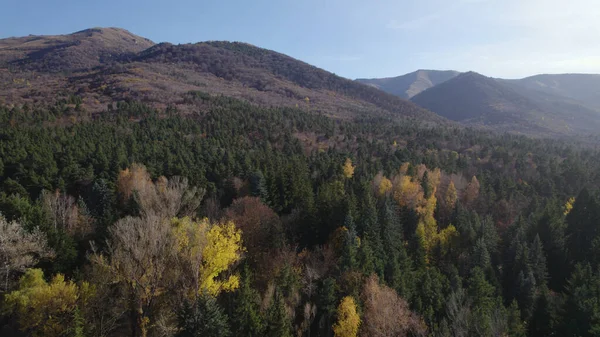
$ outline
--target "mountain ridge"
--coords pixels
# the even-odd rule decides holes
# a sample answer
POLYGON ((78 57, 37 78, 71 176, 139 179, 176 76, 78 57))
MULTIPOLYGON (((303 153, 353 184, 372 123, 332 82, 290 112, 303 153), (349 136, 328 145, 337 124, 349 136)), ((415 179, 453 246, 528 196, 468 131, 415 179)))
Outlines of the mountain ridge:
POLYGON ((111 102, 123 100, 138 100, 158 108, 175 107, 186 114, 199 108, 190 104, 186 94, 197 91, 213 95, 224 95, 244 100, 257 105, 293 107, 341 118, 364 116, 381 116, 396 118, 409 118, 436 123, 450 122, 408 101, 331 73, 283 54, 239 42, 213 41, 177 45, 165 42, 159 44, 117 28, 91 28, 67 35, 49 36, 33 36, 0 40, 0 78, 4 84, 0 84, 0 104, 38 104, 49 101, 60 91, 82 97, 81 108, 94 112, 102 111, 111 102))
POLYGON ((569 100, 531 89, 518 86, 504 80, 489 77, 473 72, 465 72, 447 81, 422 92, 410 99, 414 102, 449 119, 468 125, 482 125, 505 131, 533 134, 574 134, 579 132, 594 133, 600 128, 600 114, 593 110, 569 100))
POLYGON ((404 75, 384 78, 356 79, 356 81, 375 87, 403 98, 408 99, 429 88, 444 82, 460 74, 459 72, 452 70, 436 70, 420 69, 404 75))

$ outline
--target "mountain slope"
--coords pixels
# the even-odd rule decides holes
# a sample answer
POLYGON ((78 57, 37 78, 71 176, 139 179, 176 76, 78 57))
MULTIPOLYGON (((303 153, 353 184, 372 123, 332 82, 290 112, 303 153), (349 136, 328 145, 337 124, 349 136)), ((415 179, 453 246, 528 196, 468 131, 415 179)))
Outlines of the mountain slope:
POLYGON ((408 99, 427 89, 437 85, 457 76, 460 72, 454 71, 424 70, 419 70, 401 76, 385 78, 363 79, 358 79, 355 81, 370 85, 384 91, 400 97, 408 99))
POLYGON ((258 105, 293 107, 341 118, 351 118, 361 116, 377 116, 397 118, 410 118, 437 123, 449 123, 445 119, 410 102, 365 85, 338 76, 282 54, 242 43, 216 42, 176 45, 166 43, 156 44, 119 29, 92 29, 65 36, 22 38, 0 40, 0 60, 0 104, 47 104, 56 99, 56 93, 81 97, 80 108, 93 112, 103 111, 110 102, 128 100, 137 100, 158 108, 174 107, 184 113, 192 113, 205 108, 190 98, 190 92, 236 97, 258 105))
POLYGON ((15 68, 45 72, 74 71, 96 67, 104 63, 137 53, 154 45, 152 41, 135 35, 123 29, 115 28, 91 28, 68 35, 48 36, 33 36, 4 39, 0 40, 0 66, 4 67, 9 66, 15 68))
POLYGON ((437 86, 431 88, 412 98, 412 101, 447 118, 469 125, 485 125, 499 130, 537 134, 572 134, 576 132, 596 132, 600 126, 600 116, 591 110, 579 105, 554 98, 546 94, 533 92, 526 90, 516 90, 501 81, 472 72, 460 75, 437 86))
POLYGON ((557 95, 578 101, 582 104, 596 109, 600 109, 600 75, 596 74, 562 74, 550 75, 544 74, 529 77, 518 80, 510 80, 509 82, 514 85, 542 92, 553 95, 557 95))

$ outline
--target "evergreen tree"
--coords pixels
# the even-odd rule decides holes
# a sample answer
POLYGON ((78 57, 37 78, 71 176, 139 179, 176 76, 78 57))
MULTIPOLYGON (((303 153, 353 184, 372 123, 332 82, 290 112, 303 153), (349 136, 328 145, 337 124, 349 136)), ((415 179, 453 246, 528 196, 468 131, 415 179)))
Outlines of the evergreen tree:
POLYGON ((567 216, 566 220, 568 225, 566 230, 567 240, 567 247, 569 254, 569 259, 573 262, 580 262, 589 261, 593 241, 597 237, 600 224, 600 204, 595 196, 590 193, 586 188, 577 197, 572 209, 567 216))
POLYGON ((318 308, 320 317, 319 322, 320 332, 322 336, 332 336, 332 326, 336 311, 337 298, 336 295, 336 283, 335 279, 330 277, 325 279, 322 284, 319 290, 318 301, 318 308))
POLYGON ((343 249, 341 259, 341 267, 342 271, 346 271, 355 269, 357 265, 357 238, 356 231, 352 215, 348 213, 345 218, 344 225, 345 230, 344 235, 343 249))
POLYGON ((284 300, 279 290, 276 290, 274 297, 267 311, 266 318, 265 331, 264 336, 269 337, 292 337, 291 323, 286 310, 284 300))
POLYGON ((550 288, 556 291, 561 291, 568 276, 567 255, 565 247, 565 235, 566 225, 563 213, 560 209, 558 203, 554 202, 548 202, 538 223, 538 232, 548 261, 553 261, 547 265, 549 279, 548 284, 550 288))
POLYGON ((263 327, 264 329, 263 319, 260 310, 260 295, 254 288, 253 290, 251 283, 252 275, 248 265, 244 265, 243 271, 241 278, 240 287, 235 295, 234 301, 233 303, 234 307, 232 319, 233 334, 236 336, 245 337, 256 337, 263 336, 263 327))
POLYGON ((375 256, 368 238, 364 238, 360 241, 361 243, 358 252, 357 256, 358 264, 362 273, 365 275, 372 275, 375 271, 375 256))
MULTIPOLYGON (((357 226, 357 230, 358 234, 363 240, 368 242, 368 249, 372 250, 373 258, 372 262, 374 270, 382 279, 383 277, 385 255, 381 237, 381 230, 378 217, 376 203, 368 187, 363 187, 363 193, 362 202, 361 204, 362 208, 360 226, 357 226)), ((365 250, 363 253, 368 254, 365 250)))
MULTIPOLYGON (((511 337, 523 337, 527 336, 526 323, 522 320, 520 311, 518 305, 516 301, 512 301, 510 306, 507 309, 507 335, 511 337)), ((551 336, 550 334, 543 336, 551 336)))
POLYGON ((432 191, 429 180, 429 176, 428 171, 425 171, 422 178, 421 183, 424 195, 424 198, 427 199, 431 196, 432 192, 432 191))
POLYGON ((547 281, 547 269, 546 258, 542 243, 538 234, 534 240, 530 249, 530 263, 535 281, 537 287, 540 288, 546 285, 547 281))
POLYGON ((562 333, 565 336, 598 336, 600 333, 600 275, 588 264, 577 264, 572 274, 567 283, 566 296, 566 302, 564 306, 562 321, 564 326, 562 333))
POLYGON ((558 335, 559 327, 557 326, 558 314, 558 309, 556 303, 556 299, 554 299, 548 288, 544 286, 539 292, 535 305, 535 310, 528 324, 528 335, 534 337, 542 337, 558 335))
POLYGON ((492 312, 496 303, 494 299, 494 294, 495 290, 492 285, 487 282, 484 272, 481 268, 475 267, 471 272, 471 276, 469 279, 468 293, 473 302, 472 305, 473 310, 472 321, 473 332, 479 336, 486 336, 491 335, 492 323, 492 312))
POLYGON ((252 196, 259 197, 263 202, 267 203, 269 199, 268 195, 268 191, 266 185, 266 181, 262 171, 258 170, 251 174, 249 179, 250 189, 250 193, 252 196))
POLYGON ((194 303, 186 302, 180 310, 178 317, 178 323, 179 331, 176 336, 179 337, 225 337, 230 335, 230 330, 227 317, 223 310, 218 304, 215 298, 207 293, 200 294, 194 303))

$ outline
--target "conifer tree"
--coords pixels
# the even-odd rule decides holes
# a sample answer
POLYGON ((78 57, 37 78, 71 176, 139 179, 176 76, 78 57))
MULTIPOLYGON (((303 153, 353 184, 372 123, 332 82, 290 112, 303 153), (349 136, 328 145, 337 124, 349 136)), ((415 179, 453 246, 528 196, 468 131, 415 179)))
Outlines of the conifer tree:
POLYGON ((232 320, 232 325, 233 335, 243 337, 259 337, 263 335, 264 324, 259 305, 260 297, 259 293, 253 288, 251 282, 252 278, 252 274, 248 265, 244 265, 243 271, 241 275, 241 282, 240 287, 235 295, 234 302, 234 306, 232 320))
POLYGON ((230 336, 230 330, 227 316, 221 307, 217 303, 216 298, 205 292, 196 298, 195 302, 185 302, 180 310, 178 317, 179 331, 175 337, 225 337, 230 336))
POLYGON ((266 313, 265 332, 264 336, 269 337, 292 337, 291 323, 286 310, 283 297, 280 291, 276 289, 274 297, 266 313))

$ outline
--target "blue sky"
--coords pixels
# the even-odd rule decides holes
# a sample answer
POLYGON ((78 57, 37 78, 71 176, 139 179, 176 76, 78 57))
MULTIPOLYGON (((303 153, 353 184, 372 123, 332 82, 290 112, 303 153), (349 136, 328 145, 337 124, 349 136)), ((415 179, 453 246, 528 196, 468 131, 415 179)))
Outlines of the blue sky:
POLYGON ((556 73, 575 72, 600 73, 600 0, 433 0, 410 1, 376 0, 281 0, 277 1, 249 0, 144 1, 114 0, 0 0, 0 37, 19 36, 31 34, 64 34, 92 27, 120 27, 157 42, 185 43, 212 40, 242 41, 281 52, 348 78, 396 76, 419 69, 452 69, 462 71, 473 70, 489 76, 515 78, 540 73, 556 73))

